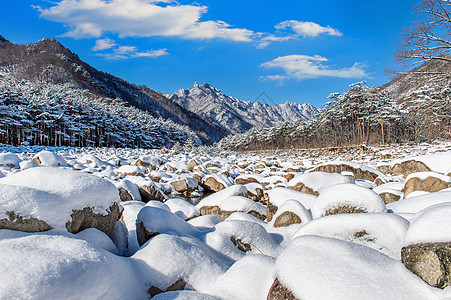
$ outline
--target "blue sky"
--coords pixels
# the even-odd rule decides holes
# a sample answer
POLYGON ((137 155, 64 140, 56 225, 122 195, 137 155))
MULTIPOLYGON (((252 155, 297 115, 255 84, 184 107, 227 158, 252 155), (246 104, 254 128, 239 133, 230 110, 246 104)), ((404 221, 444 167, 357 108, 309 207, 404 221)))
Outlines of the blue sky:
POLYGON ((196 2, 189 1, 153 0, 57 0, 50 1, 34 0, 28 1, 19 0, 2 2, 2 17, 0 21, 0 34, 11 41, 18 43, 34 42, 44 37, 54 37, 97 69, 114 74, 136 84, 144 84, 155 90, 169 94, 180 88, 191 88, 194 82, 207 82, 228 94, 244 100, 253 101, 264 91, 277 103, 288 101, 301 103, 308 102, 321 107, 330 93, 345 91, 350 83, 365 80, 372 86, 383 84, 391 79, 383 73, 385 68, 394 66, 393 55, 403 27, 408 27, 414 19, 411 0, 383 0, 373 1, 351 0, 295 0, 273 1, 200 0, 196 2))

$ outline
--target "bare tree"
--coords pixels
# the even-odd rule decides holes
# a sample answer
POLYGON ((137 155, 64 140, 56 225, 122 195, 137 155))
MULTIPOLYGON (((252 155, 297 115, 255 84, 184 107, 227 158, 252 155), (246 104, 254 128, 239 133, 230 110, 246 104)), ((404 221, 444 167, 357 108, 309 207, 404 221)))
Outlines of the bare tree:
POLYGON ((419 16, 418 20, 409 28, 404 29, 401 41, 398 43, 400 47, 398 51, 396 51, 395 55, 397 62, 401 64, 401 67, 406 68, 432 60, 451 62, 451 57, 448 53, 451 51, 451 0, 422 0, 414 5, 414 10, 419 16))

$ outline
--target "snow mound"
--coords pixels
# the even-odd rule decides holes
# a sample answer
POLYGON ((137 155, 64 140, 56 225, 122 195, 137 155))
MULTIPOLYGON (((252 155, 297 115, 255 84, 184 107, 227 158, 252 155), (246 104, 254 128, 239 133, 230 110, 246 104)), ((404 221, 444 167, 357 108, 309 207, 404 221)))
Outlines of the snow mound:
POLYGON ((310 208, 316 200, 317 197, 312 195, 300 192, 290 189, 282 187, 278 187, 265 192, 269 201, 274 205, 280 207, 285 201, 290 200, 295 200, 301 203, 305 208, 310 209, 310 208))
POLYGON ((433 193, 426 193, 416 196, 409 197, 389 204, 387 206, 388 209, 396 213, 416 213, 426 208, 437 204, 451 202, 451 191, 440 191, 433 193))
POLYGON ((227 271, 226 273, 219 277, 215 285, 211 290, 211 293, 225 299, 237 299, 244 300, 265 299, 272 284, 273 280, 273 269, 275 265, 275 259, 264 255, 257 254, 246 256, 232 265, 227 271))
POLYGON ((136 274, 132 263, 126 259, 97 248, 85 241, 61 236, 37 235, 30 235, 22 238, 6 239, 0 240, 0 265, 3 272, 0 272, 0 299, 119 299, 147 299, 146 289, 140 278, 136 274))
POLYGON ((208 290, 210 286, 214 284, 215 280, 226 271, 226 268, 205 245, 201 245, 200 241, 194 238, 160 234, 150 240, 138 251, 131 257, 141 265, 139 271, 142 277, 150 281, 150 285, 154 286, 162 290, 166 290, 170 286, 179 280, 183 280, 190 287, 200 292, 204 292, 208 290))
POLYGON ((386 210, 385 203, 378 194, 369 189, 353 184, 338 184, 340 185, 335 185, 327 189, 320 194, 311 208, 313 218, 318 218, 326 215, 327 212, 336 208, 344 206, 351 207, 364 212, 385 212, 386 210))
POLYGON ((390 164, 391 168, 396 164, 411 160, 418 161, 423 163, 432 171, 444 174, 447 172, 451 165, 451 151, 446 151, 448 152, 437 153, 425 155, 422 155, 414 157, 409 157, 397 160, 393 160, 390 164))
POLYGON ((196 236, 200 233, 197 228, 184 221, 183 219, 172 213, 164 209, 154 207, 144 206, 138 214, 136 221, 136 224, 142 223, 146 229, 150 233, 168 233, 188 235, 196 236))
POLYGON ((213 232, 207 233, 204 237, 205 242, 211 247, 235 261, 240 259, 247 253, 262 254, 275 257, 280 253, 280 246, 265 229, 263 226, 254 222, 234 220, 227 220, 216 225, 213 232), (249 249, 239 249, 241 244, 243 248, 251 248, 249 249))
POLYGON ((137 216, 140 211, 145 205, 145 203, 137 201, 129 201, 125 202, 122 202, 121 205, 123 208, 122 219, 128 231, 128 255, 133 255, 140 247, 138 243, 137 235, 136 230, 136 222, 137 216))
POLYGON ((296 298, 305 300, 322 299, 383 299, 387 300, 412 299, 437 299, 428 285, 404 267, 402 263, 368 247, 357 244, 329 238, 314 236, 304 236, 294 239, 290 244, 276 260, 275 275, 278 280, 293 293, 296 298))
POLYGON ((345 176, 339 174, 323 172, 313 172, 309 173, 301 174, 295 177, 288 182, 287 186, 292 188, 299 184, 302 184, 307 187, 319 193, 328 188, 334 185, 348 183, 354 183, 351 179, 345 176))
POLYGON ((448 243, 451 242, 451 234, 450 230, 451 226, 451 203, 444 203, 442 204, 434 205, 423 210, 416 214, 411 223, 411 225, 406 234, 404 242, 404 246, 422 243, 435 243, 444 242, 448 243))
POLYGON ((9 211, 18 214, 24 218, 34 217, 43 221, 55 228, 59 227, 64 228, 67 222, 71 220, 70 216, 74 210, 81 210, 87 207, 92 207, 94 213, 105 215, 109 213, 108 209, 115 203, 119 203, 119 197, 117 189, 113 184, 106 180, 92 175, 59 168, 41 167, 43 168, 33 168, 22 171, 0 179, 0 214, 3 215, 9 211))
POLYGON ((404 237, 409 226, 409 222, 403 218, 393 214, 367 213, 369 214, 343 214, 327 216, 322 218, 316 219, 302 227, 294 234, 293 239, 299 236, 314 235, 339 239, 365 245, 381 252, 395 259, 400 259, 402 244, 404 237))
POLYGON ((425 180, 429 177, 433 177, 443 181, 446 182, 451 182, 451 177, 439 173, 433 172, 417 172, 411 174, 406 177, 406 182, 413 178, 417 178, 424 181, 425 180))
POLYGON ((312 217, 308 210, 299 202, 295 200, 289 199, 288 199, 279 207, 276 213, 273 217, 271 223, 274 223, 275 220, 284 213, 287 212, 291 212, 298 216, 301 220, 302 224, 306 224, 312 220, 312 217))
POLYGON ((266 207, 262 204, 258 202, 253 201, 248 198, 241 196, 233 196, 223 200, 219 204, 219 208, 223 211, 232 211, 249 212, 253 211, 258 213, 261 215, 266 216, 266 207))
POLYGON ((199 216, 200 214, 199 210, 193 205, 187 201, 182 198, 172 198, 163 203, 168 206, 171 212, 183 219, 186 220, 195 217, 199 216))
POLYGON ((33 160, 42 166, 51 167, 62 167, 67 166, 67 165, 66 161, 62 157, 55 153, 50 151, 45 150, 36 154, 33 158, 33 160))
POLYGON ((247 188, 241 185, 234 185, 213 194, 201 200, 196 206, 197 210, 205 206, 219 206, 224 200, 233 196, 246 196, 247 194, 247 188))
POLYGON ((126 179, 121 179, 120 181, 116 182, 115 181, 115 185, 118 190, 121 189, 127 191, 132 198, 132 200, 139 201, 141 201, 141 197, 138 186, 134 183, 133 182, 126 179))
POLYGON ((12 168, 18 168, 21 161, 21 160, 17 155, 7 152, 9 153, 0 153, 0 166, 8 166, 12 168))

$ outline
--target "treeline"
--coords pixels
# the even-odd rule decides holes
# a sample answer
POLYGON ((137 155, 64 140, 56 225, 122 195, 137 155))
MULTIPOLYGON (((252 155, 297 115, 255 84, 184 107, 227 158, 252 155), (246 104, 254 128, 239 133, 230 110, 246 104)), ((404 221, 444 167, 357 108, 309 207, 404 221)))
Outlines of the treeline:
POLYGON ((8 74, 0 74, 0 144, 24 145, 72 146, 79 147, 91 146, 159 148, 163 146, 169 147, 178 142, 183 144, 188 141, 195 145, 201 145, 201 140, 188 127, 179 125, 171 121, 153 117, 146 112, 132 107, 127 107, 121 100, 95 96, 70 84, 45 84, 16 79, 8 74))
POLYGON ((370 88, 363 82, 356 83, 350 86, 349 90, 343 93, 334 93, 329 96, 330 101, 326 103, 318 118, 311 120, 294 123, 284 123, 268 128, 254 128, 243 134, 231 135, 223 139, 219 144, 221 148, 231 150, 255 150, 301 148, 336 147, 363 144, 385 144, 412 141, 424 141, 451 138, 451 126, 450 119, 451 113, 450 96, 451 92, 449 79, 438 82, 432 79, 423 88, 415 91, 400 103, 395 103, 380 87, 370 88))

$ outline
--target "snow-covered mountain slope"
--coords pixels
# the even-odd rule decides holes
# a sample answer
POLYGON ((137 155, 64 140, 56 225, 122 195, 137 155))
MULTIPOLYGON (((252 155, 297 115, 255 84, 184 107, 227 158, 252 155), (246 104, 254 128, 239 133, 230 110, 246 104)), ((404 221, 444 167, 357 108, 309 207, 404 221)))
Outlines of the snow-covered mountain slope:
POLYGON ((79 57, 53 38, 45 38, 35 43, 21 45, 13 43, 0 36, 0 72, 6 72, 19 80, 26 80, 32 83, 45 84, 68 84, 89 92, 93 97, 119 99, 124 105, 139 109, 146 112, 156 119, 161 118, 188 127, 197 134, 203 143, 210 144, 219 140, 230 133, 214 123, 189 111, 157 92, 147 87, 130 83, 120 78, 98 70, 83 61, 79 57))
POLYGON ((179 89, 176 93, 166 96, 170 99, 192 112, 214 121, 218 124, 234 133, 244 132, 255 126, 272 126, 281 122, 295 122, 301 120, 307 120, 315 117, 319 114, 320 109, 307 103, 301 104, 286 102, 282 104, 274 105, 263 104, 256 102, 244 101, 225 94, 216 88, 206 83, 200 85, 196 83, 192 89, 179 89))

